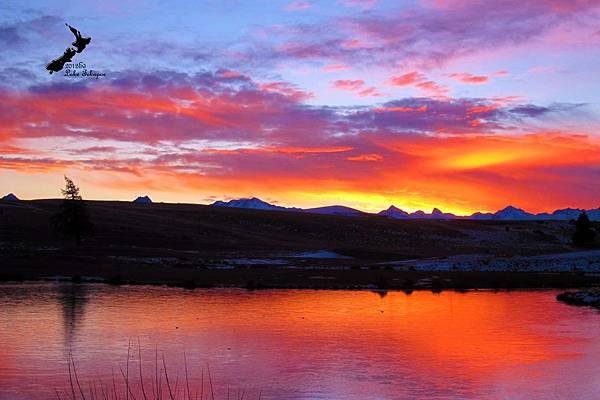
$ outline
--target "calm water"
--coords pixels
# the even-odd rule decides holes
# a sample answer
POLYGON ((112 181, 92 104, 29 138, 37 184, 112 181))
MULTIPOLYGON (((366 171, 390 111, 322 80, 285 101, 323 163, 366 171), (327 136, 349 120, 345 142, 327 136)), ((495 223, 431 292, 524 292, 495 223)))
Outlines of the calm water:
POLYGON ((129 339, 136 343, 129 360, 131 370, 138 371, 137 339, 140 343, 146 380, 154 373, 155 348, 164 353, 172 381, 183 376, 183 358, 186 354, 191 386, 199 387, 202 368, 209 364, 217 399, 224 399, 228 390, 246 389, 245 399, 257 398, 260 390, 264 399, 508 399, 600 399, 600 312, 556 303, 554 291, 446 293, 436 295, 428 292, 376 294, 372 292, 287 290, 283 291, 205 290, 190 291, 155 287, 113 287, 102 285, 39 284, 0 285, 0 399, 55 399, 55 389, 64 390, 68 381, 67 356, 72 351, 81 381, 111 381, 111 369, 125 368, 129 339))

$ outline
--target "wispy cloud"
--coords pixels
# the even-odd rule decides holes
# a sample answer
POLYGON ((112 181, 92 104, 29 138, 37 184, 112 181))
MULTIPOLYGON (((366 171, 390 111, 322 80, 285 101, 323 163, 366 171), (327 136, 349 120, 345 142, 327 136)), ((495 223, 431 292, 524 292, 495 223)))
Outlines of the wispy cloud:
POLYGON ((309 9, 313 7, 313 4, 307 1, 294 1, 290 3, 284 8, 288 11, 300 11, 309 9))
POLYGON ((363 97, 372 96, 381 96, 381 93, 374 87, 370 86, 366 86, 364 80, 337 80, 332 82, 333 86, 338 89, 343 90, 355 92, 359 96, 363 97))

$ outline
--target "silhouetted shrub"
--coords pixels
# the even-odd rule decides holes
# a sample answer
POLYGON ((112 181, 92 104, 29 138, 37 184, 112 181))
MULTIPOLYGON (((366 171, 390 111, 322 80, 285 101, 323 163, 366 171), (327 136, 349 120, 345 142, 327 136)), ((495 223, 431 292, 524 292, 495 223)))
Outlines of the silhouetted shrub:
POLYGON ((586 213, 582 212, 579 216, 575 222, 575 231, 572 238, 574 244, 578 246, 588 246, 594 244, 594 241, 596 234, 595 230, 592 227, 592 225, 586 213))

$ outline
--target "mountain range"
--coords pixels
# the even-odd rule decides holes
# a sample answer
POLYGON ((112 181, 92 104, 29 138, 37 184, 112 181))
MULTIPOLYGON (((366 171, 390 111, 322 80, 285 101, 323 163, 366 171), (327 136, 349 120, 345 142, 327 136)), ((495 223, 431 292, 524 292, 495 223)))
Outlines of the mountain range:
MULTIPOLYGON (((468 216, 460 216, 450 213, 445 213, 435 207, 430 214, 420 210, 410 213, 392 205, 388 209, 380 211, 377 215, 389 218, 398 219, 437 219, 441 220, 454 219, 497 220, 567 220, 576 219, 584 210, 591 220, 600 221, 600 208, 587 210, 571 208, 560 209, 550 213, 542 213, 534 214, 513 206, 508 206, 494 213, 485 213, 477 212, 468 216)), ((369 215, 371 214, 345 206, 337 205, 305 209, 283 207, 269 203, 255 197, 252 198, 245 198, 227 201, 216 201, 210 206, 283 211, 298 211, 310 213, 335 215, 352 216, 369 215)))
MULTIPOLYGON (((542 213, 534 214, 513 206, 508 206, 493 213, 485 213, 477 212, 467 216, 460 216, 450 213, 445 213, 435 207, 430 214, 421 210, 410 213, 392 205, 390 207, 375 214, 377 215, 394 219, 435 219, 439 220, 458 219, 491 220, 569 220, 576 219, 584 210, 592 221, 600 221, 600 208, 586 210, 574 208, 559 209, 549 213, 542 213)), ((252 198, 244 198, 227 201, 215 201, 211 206, 249 209, 283 211, 292 211, 319 214, 349 216, 374 215, 346 206, 336 205, 304 209, 293 207, 285 207, 269 203, 253 196, 252 198)), ((147 196, 141 196, 132 201, 136 203, 149 204, 153 201, 147 196)), ((15 194, 11 193, 3 196, 0 200, 7 201, 19 201, 15 194)))

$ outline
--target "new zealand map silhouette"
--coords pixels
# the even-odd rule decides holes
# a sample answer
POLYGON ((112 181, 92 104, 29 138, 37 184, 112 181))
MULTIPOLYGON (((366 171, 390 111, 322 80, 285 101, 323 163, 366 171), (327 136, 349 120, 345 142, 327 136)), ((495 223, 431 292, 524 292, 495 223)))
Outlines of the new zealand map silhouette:
POLYGON ((75 41, 71 43, 73 47, 67 47, 63 54, 59 57, 53 60, 47 64, 46 68, 50 74, 62 70, 65 64, 72 61, 73 56, 77 53, 81 53, 87 46, 91 41, 91 37, 82 37, 80 31, 70 25, 66 23, 65 24, 69 29, 75 36, 75 41))

